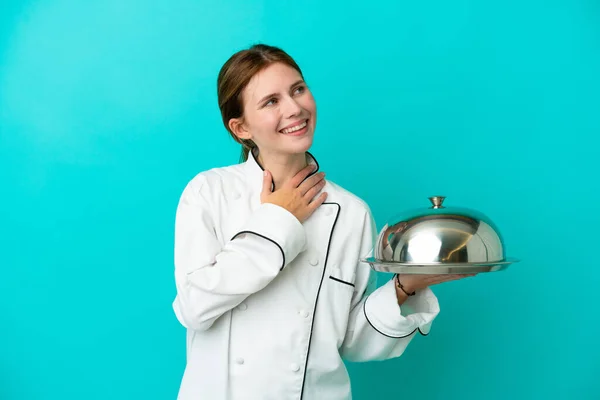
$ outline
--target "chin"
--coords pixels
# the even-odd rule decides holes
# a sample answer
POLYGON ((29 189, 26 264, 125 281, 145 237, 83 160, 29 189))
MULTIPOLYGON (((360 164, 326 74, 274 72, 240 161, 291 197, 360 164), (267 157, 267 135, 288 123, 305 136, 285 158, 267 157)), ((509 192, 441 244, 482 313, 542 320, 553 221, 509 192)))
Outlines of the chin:
POLYGON ((297 154, 306 152, 307 151, 312 147, 313 142, 313 138, 312 134, 303 137, 295 143, 291 144, 289 148, 293 153, 297 153, 297 154))

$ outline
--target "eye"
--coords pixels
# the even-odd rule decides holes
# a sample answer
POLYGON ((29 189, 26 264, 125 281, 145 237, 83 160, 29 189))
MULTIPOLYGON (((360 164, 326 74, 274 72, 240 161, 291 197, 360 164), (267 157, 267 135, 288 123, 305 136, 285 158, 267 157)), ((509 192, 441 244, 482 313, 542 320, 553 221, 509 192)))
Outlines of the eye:
POLYGON ((298 86, 298 87, 294 89, 294 94, 300 94, 304 93, 306 89, 305 86, 298 86))
POLYGON ((276 98, 272 98, 270 99, 263 105, 268 106, 273 105, 277 103, 277 99, 276 98))

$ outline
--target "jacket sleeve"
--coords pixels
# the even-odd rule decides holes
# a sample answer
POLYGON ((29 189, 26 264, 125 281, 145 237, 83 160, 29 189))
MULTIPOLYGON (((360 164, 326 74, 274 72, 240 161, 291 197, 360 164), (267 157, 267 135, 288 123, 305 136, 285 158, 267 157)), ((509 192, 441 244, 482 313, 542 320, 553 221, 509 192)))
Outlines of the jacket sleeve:
MULTIPOLYGON (((407 347, 417 331, 423 335, 428 335, 432 323, 439 312, 439 305, 436 297, 430 288, 419 291, 399 306, 397 300, 393 278, 376 290, 376 272, 367 264, 359 261, 357 266, 356 291, 353 299, 346 336, 340 350, 342 357, 347 360, 356 362, 380 360, 384 360, 400 356, 407 347)), ((374 220, 369 210, 366 214, 361 247, 361 258, 367 257, 372 253, 376 235, 374 220)))
POLYGON ((178 321, 189 330, 208 330, 216 319, 239 304, 247 297, 268 285, 289 262, 293 260, 306 246, 306 239, 303 226, 294 215, 283 208, 269 203, 262 204, 249 218, 238 233, 231 238, 218 239, 216 225, 217 215, 211 206, 209 189, 203 176, 199 175, 186 186, 179 200, 175 219, 174 252, 176 296, 173 302, 173 308, 178 321))

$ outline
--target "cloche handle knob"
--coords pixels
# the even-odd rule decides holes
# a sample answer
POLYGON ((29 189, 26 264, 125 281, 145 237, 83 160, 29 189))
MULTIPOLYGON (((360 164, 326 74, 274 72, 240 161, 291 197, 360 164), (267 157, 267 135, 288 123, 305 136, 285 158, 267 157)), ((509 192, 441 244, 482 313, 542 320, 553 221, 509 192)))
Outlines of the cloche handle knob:
POLYGON ((431 196, 433 197, 429 197, 429 199, 433 205, 431 208, 437 209, 441 208, 445 208, 442 205, 443 202, 445 198, 444 196, 431 196))

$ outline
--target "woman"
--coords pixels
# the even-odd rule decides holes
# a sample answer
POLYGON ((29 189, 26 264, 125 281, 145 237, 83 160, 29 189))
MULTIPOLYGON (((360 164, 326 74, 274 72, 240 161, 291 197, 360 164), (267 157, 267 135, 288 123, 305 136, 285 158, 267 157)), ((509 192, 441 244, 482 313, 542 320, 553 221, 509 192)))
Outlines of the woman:
POLYGON ((256 45, 232 56, 223 66, 218 77, 218 99, 224 125, 234 139, 242 145, 242 163, 200 172, 185 187, 177 209, 175 236, 175 273, 177 293, 173 306, 178 320, 187 330, 187 362, 179 393, 179 399, 332 399, 351 399, 350 381, 343 360, 356 361, 382 360, 400 356, 417 332, 426 335, 439 310, 437 299, 428 286, 463 277, 458 275, 426 276, 397 276, 376 290, 376 277, 370 266, 358 261, 372 250, 376 233, 371 211, 362 200, 325 178, 316 160, 308 151, 312 144, 317 115, 315 102, 299 67, 289 55, 274 46, 256 45))

